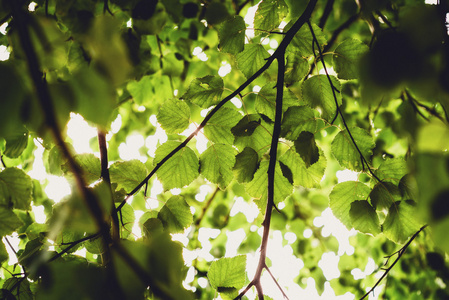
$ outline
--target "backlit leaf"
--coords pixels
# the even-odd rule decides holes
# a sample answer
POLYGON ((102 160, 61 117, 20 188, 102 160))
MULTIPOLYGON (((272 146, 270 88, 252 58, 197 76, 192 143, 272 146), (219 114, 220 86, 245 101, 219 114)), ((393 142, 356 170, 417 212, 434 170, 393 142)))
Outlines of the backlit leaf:
POLYGON ((397 201, 390 206, 387 217, 382 225, 383 232, 388 238, 397 243, 401 244, 407 241, 408 238, 420 229, 423 224, 419 219, 415 201, 397 201))
POLYGON ((245 32, 246 26, 244 21, 241 16, 234 16, 223 23, 220 28, 218 32, 220 42, 219 49, 223 52, 227 53, 236 54, 244 50, 245 32))
POLYGON ((158 214, 158 218, 162 223, 165 229, 172 233, 179 233, 184 231, 193 221, 193 217, 191 212, 190 207, 182 197, 178 196, 174 196, 167 200, 167 201, 158 214))
POLYGON ((186 93, 182 97, 182 98, 200 106, 204 108, 207 108, 218 103, 221 99, 221 96, 223 92, 223 81, 221 77, 208 75, 204 77, 195 79, 191 82, 189 87, 186 93))
POLYGON ((242 72, 246 78, 249 78, 257 72, 265 63, 265 59, 269 57, 269 54, 262 45, 258 44, 246 44, 244 50, 236 55, 238 67, 242 72))
POLYGON ((303 98, 306 103, 313 108, 320 108, 322 117, 329 121, 333 119, 336 114, 337 110, 336 101, 337 100, 339 105, 341 105, 341 96, 340 92, 341 86, 339 80, 334 76, 330 76, 332 84, 334 88, 333 89, 331 85, 327 76, 325 75, 316 75, 309 78, 303 82, 302 87, 302 92, 303 98))
POLYGON ((32 198, 32 191, 33 185, 31 179, 23 170, 15 168, 5 168, 0 174, 0 204, 3 204, 5 206, 11 206, 17 209, 29 210, 32 198))
POLYGON ((234 136, 231 131, 231 128, 237 124, 241 118, 241 114, 235 110, 230 108, 222 108, 213 115, 204 128, 204 133, 209 140, 215 143, 223 143, 232 144, 234 141, 234 136))
POLYGON ((335 186, 329 196, 330 202, 330 207, 334 215, 349 229, 353 228, 352 221, 350 215, 351 203, 358 200, 364 200, 368 199, 369 194, 371 190, 368 186, 360 182, 352 181, 347 181, 338 184, 335 186))
POLYGON ((249 147, 253 149, 258 153, 259 157, 269 150, 269 146, 271 142, 271 133, 273 129, 273 125, 266 122, 258 115, 254 114, 250 115, 244 116, 241 120, 236 126, 232 128, 232 132, 235 136, 234 144, 238 149, 242 151, 245 147, 249 147))
MULTIPOLYGON (((174 188, 180 188, 191 183, 199 174, 199 161, 194 151, 187 147, 184 147, 170 158, 156 173, 160 181, 163 183, 164 189, 168 190, 174 188)), ((182 143, 174 141, 169 141, 157 148, 153 164, 155 165, 158 163, 174 149, 182 143)))
POLYGON ((364 200, 356 200, 350 204, 350 209, 349 213, 352 225, 355 229, 361 232, 376 235, 381 232, 380 227, 379 219, 375 210, 369 203, 368 201, 364 200))
MULTIPOLYGON (((275 117, 276 101, 276 94, 277 92, 275 87, 270 83, 262 87, 256 97, 255 108, 258 113, 266 116, 274 121, 275 117)), ((288 89, 286 87, 283 92, 283 103, 282 107, 284 112, 291 106, 299 105, 299 101, 295 94, 288 89)))
POLYGON ((10 134, 5 138, 6 142, 6 146, 5 148, 4 155, 11 158, 15 158, 19 157, 26 148, 28 144, 28 137, 29 133, 27 129, 23 127, 23 130, 17 131, 10 134))
MULTIPOLYGON (((343 130, 337 134, 332 142, 331 147, 332 152, 335 157, 338 161, 342 167, 357 171, 363 170, 362 159, 353 142, 347 130, 343 130)), ((365 159, 369 162, 372 154, 372 150, 375 145, 372 137, 364 130, 358 127, 350 128, 350 132, 358 148, 365 159)))
POLYGON ((2 207, 0 207, 0 236, 2 237, 6 235, 8 235, 12 233, 21 226, 23 225, 23 223, 12 210, 2 207))
POLYGON ((246 279, 246 256, 241 255, 230 258, 222 258, 218 260, 211 263, 208 273, 208 278, 210 283, 213 288, 217 289, 221 287, 228 288, 234 288, 239 289, 243 287, 245 283, 246 279))
MULTIPOLYGON (((100 159, 93 154, 89 153, 85 153, 83 154, 78 154, 74 156, 75 161, 81 169, 87 184, 91 184, 100 179, 101 175, 101 166, 100 159)), ((62 166, 64 172, 71 171, 70 167, 67 162, 66 164, 62 166)))
POLYGON ((302 131, 308 131, 314 133, 316 130, 316 119, 314 114, 314 110, 306 106, 294 106, 289 108, 284 114, 282 121, 281 132, 281 136, 293 141, 297 139, 302 131))
POLYGON ((254 17, 254 25, 256 30, 270 31, 277 28, 283 19, 287 16, 288 12, 288 8, 284 1, 285 0, 263 0, 258 6, 258 8, 254 17))
POLYGON ((201 173, 204 177, 213 183, 217 183, 220 188, 224 189, 230 183, 234 176, 232 169, 235 163, 235 150, 232 146, 224 144, 212 144, 207 150, 202 153, 200 157, 201 173))
POLYGON ((369 50, 368 46, 362 42, 356 39, 347 39, 338 45, 334 52, 333 57, 333 62, 335 70, 337 73, 339 78, 347 80, 359 78, 359 61, 362 56, 369 50))
POLYGON ((307 168, 317 162, 319 158, 319 150, 316 144, 314 134, 307 131, 302 131, 294 143, 296 151, 300 155, 302 159, 305 163, 307 168))
POLYGON ((302 54, 298 51, 288 51, 286 54, 286 62, 284 80, 287 85, 291 85, 303 79, 307 74, 309 70, 309 64, 307 60, 300 55, 302 54))
POLYGON ((136 159, 128 161, 120 162, 116 162, 111 165, 109 170, 111 179, 111 182, 119 184, 117 189, 123 188, 127 192, 131 192, 138 184, 144 180, 148 173, 147 169, 143 163, 136 159))
MULTIPOLYGON (((308 24, 304 24, 296 34, 292 41, 291 45, 295 47, 304 57, 312 56, 313 54, 318 52, 318 48, 315 43, 312 47, 313 37, 312 33, 307 25, 308 24)), ((323 33, 321 28, 319 28, 316 24, 312 23, 312 28, 321 48, 323 48, 327 41, 323 33)), ((291 21, 286 27, 286 29, 289 29, 292 23, 291 21)))
POLYGON ((407 164, 403 159, 399 158, 393 158, 391 159, 387 159, 383 161, 379 167, 375 172, 376 175, 380 180, 390 182, 397 185, 402 177, 408 173, 408 168, 407 164))
POLYGON ((175 99, 171 99, 164 102, 157 115, 157 119, 161 126, 167 133, 171 134, 176 133, 180 133, 186 129, 189 125, 190 117, 190 109, 188 105, 183 101, 175 99))
POLYGON ((395 202, 400 199, 400 195, 398 187, 394 184, 387 182, 379 182, 373 189, 370 194, 371 202, 374 208, 378 210, 387 209, 395 202))

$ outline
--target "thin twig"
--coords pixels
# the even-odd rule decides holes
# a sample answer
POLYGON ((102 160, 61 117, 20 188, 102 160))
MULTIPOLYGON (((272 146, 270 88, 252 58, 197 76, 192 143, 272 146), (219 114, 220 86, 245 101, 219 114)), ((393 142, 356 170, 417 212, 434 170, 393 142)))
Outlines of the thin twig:
POLYGON ((332 11, 335 0, 328 0, 325 7, 322 15, 319 22, 318 26, 323 29, 327 20, 329 16, 332 11))
POLYGON ((288 296, 285 293, 281 287, 276 279, 273 275, 270 270, 266 265, 265 268, 269 274, 272 278, 276 285, 279 289, 283 295, 284 298, 288 300, 289 300, 288 296))
POLYGON ((220 189, 217 187, 213 193, 209 198, 205 205, 203 207, 200 216, 196 219, 195 224, 196 227, 198 227, 203 219, 205 215, 207 210, 210 206, 210 205, 220 189))
POLYGON ((395 265, 400 259, 412 242, 419 234, 422 231, 428 226, 426 225, 425 225, 419 229, 410 239, 398 252, 397 250, 397 257, 390 267, 387 268, 382 276, 368 292, 359 299, 362 300, 366 298, 370 293, 374 291, 374 290, 380 283, 388 274, 395 265))

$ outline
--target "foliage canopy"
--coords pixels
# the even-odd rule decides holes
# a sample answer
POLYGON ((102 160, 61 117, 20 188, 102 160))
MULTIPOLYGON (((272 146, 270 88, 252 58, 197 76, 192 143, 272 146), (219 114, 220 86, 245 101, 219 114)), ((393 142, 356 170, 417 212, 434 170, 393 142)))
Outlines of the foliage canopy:
POLYGON ((9 56, 0 63, 1 108, 0 113, 0 264, 0 299, 248 299, 299 299, 310 286, 327 298, 342 295, 361 299, 378 290, 385 299, 443 299, 449 297, 448 238, 449 202, 449 37, 445 21, 449 12, 447 1, 431 6, 417 0, 309 0, 202 0, 35 0, 1 0, 0 7, 1 28, 0 45, 9 56), (68 121, 78 114, 98 131, 89 153, 79 153, 67 130, 68 121), (46 196, 47 184, 58 175, 70 184, 70 192, 61 200, 46 196), (130 143, 130 136, 144 137, 133 159, 124 159, 122 148, 130 143), (324 257, 336 256, 337 275, 329 275, 324 257), (349 230, 350 247, 337 233, 338 223, 349 230), (366 274, 357 278, 370 263, 381 278, 366 274), (295 264, 282 265, 282 251, 287 251, 295 264), (38 175, 35 170, 43 160, 45 173, 38 175), (43 209, 44 221, 38 215, 38 207, 43 209), (352 174, 350 181, 340 174, 352 174), (242 241, 234 237, 243 231, 242 241))

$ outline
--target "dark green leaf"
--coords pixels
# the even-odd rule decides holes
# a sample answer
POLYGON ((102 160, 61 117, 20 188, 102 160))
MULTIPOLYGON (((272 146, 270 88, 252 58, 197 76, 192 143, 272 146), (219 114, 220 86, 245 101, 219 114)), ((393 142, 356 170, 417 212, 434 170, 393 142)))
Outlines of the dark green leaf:
MULTIPOLYGON (((343 130, 337 134, 332 142, 331 147, 332 152, 335 157, 338 161, 342 167, 357 171, 361 171, 364 167, 362 163, 362 159, 359 152, 357 150, 352 139, 347 130, 343 130)), ((373 139, 366 131, 358 127, 350 128, 350 133, 362 155, 369 162, 372 154, 372 150, 375 146, 373 139)))
POLYGON ((5 262, 9 257, 8 253, 3 242, 1 242, 0 245, 0 264, 3 264, 4 260, 5 262))
MULTIPOLYGON (((291 45, 298 49, 298 50, 304 57, 312 56, 313 54, 318 52, 318 46, 312 44, 313 42, 313 36, 308 26, 306 24, 302 26, 293 39, 291 45)), ((326 40, 325 36, 320 28, 316 24, 312 23, 312 28, 321 48, 323 48, 327 41, 326 40)), ((292 21, 286 27, 287 30, 291 27, 292 21)))
POLYGON ((235 150, 232 146, 224 144, 212 144, 206 151, 202 153, 200 157, 201 173, 204 177, 213 183, 218 184, 220 188, 225 189, 234 177, 232 169, 234 165, 236 160, 235 155, 235 150))
POLYGON ((376 170, 375 174, 380 180, 390 182, 394 184, 398 184, 400 180, 408 171, 407 163, 403 159, 399 158, 394 158, 392 159, 388 159, 382 162, 378 169, 376 170))
POLYGON ((19 157, 26 148, 28 144, 28 136, 29 134, 27 129, 23 127, 23 130, 15 132, 14 133, 14 134, 9 135, 5 138, 6 142, 6 146, 5 148, 4 155, 11 158, 15 158, 19 157))
POLYGON ((231 130, 232 134, 237 137, 244 136, 251 136, 259 125, 261 124, 261 119, 256 115, 247 115, 249 116, 244 116, 231 130))
MULTIPOLYGON (((187 147, 184 147, 170 158, 157 172, 158 179, 163 183, 164 189, 180 188, 191 183, 199 174, 199 161, 194 151, 187 147)), ((169 141, 157 148, 153 164, 156 165, 172 151, 182 143, 173 141, 169 141)))
POLYGON ((3 236, 8 235, 12 233, 21 226, 23 225, 23 223, 12 210, 1 207, 0 208, 0 236, 3 236))
POLYGON ((303 57, 299 51, 288 51, 286 54, 287 63, 286 61, 284 80, 287 85, 291 85, 297 82, 302 80, 307 74, 309 70, 309 64, 307 60, 303 57))
POLYGON ((307 131, 302 131, 297 138, 294 143, 296 151, 300 155, 306 166, 308 168, 319 160, 319 150, 316 144, 314 134, 307 131))
POLYGON ((204 108, 207 108, 218 103, 221 99, 221 96, 223 92, 223 81, 221 77, 217 76, 211 76, 209 75, 204 77, 195 79, 192 81, 186 93, 182 97, 182 98, 200 106, 204 108))
MULTIPOLYGON (((270 83, 262 87, 262 88, 257 95, 255 104, 255 108, 258 113, 266 116, 274 121, 275 117, 276 99, 276 90, 274 86, 270 83)), ((283 112, 285 112, 289 107, 294 106, 299 104, 299 101, 295 94, 288 89, 286 87, 283 92, 283 112)))
POLYGON ((376 210, 388 209, 393 203, 400 199, 399 191, 397 186, 391 183, 387 182, 379 182, 373 189, 370 194, 371 203, 376 210))
POLYGON ((356 39, 347 39, 338 45, 334 52, 333 57, 334 68, 337 73, 339 78, 347 80, 353 79, 357 79, 359 76, 359 61, 362 56, 369 50, 368 46, 362 42, 356 39))
POLYGON ((402 244, 413 234, 418 231, 423 224, 419 219, 417 210, 416 205, 413 201, 397 201, 390 206, 387 217, 382 225, 383 232, 388 238, 397 243, 402 244))
POLYGON ((336 100, 340 106, 342 104, 340 91, 341 87, 340 83, 335 76, 330 76, 332 84, 334 88, 333 89, 331 85, 327 76, 325 75, 316 75, 309 78, 303 82, 302 87, 302 92, 303 98, 306 103, 313 108, 318 108, 321 110, 321 114, 323 118, 329 121, 333 119, 337 112, 336 100))
MULTIPOLYGON (((20 277, 13 277, 6 280, 5 281, 3 285, 3 289, 8 289, 15 298, 13 299, 28 300, 33 300, 34 296, 30 288, 30 282, 27 280, 20 277)), ((7 297, 6 300, 10 300, 7 297)))
POLYGON ((220 42, 219 49, 223 52, 227 53, 236 54, 244 50, 245 32, 246 26, 244 21, 241 16, 234 16, 223 23, 220 28, 218 33, 220 42))
POLYGON ((193 221, 193 217, 191 212, 190 207, 182 197, 178 196, 173 196, 167 201, 158 214, 158 219, 160 219, 165 229, 171 233, 179 233, 184 231, 193 221))
POLYGON ((258 6, 254 19, 254 25, 256 30, 269 31, 276 29, 284 18, 288 15, 288 8, 284 1, 285 0, 263 0, 258 6))
POLYGON ((11 206, 15 208, 25 210, 29 210, 32 198, 32 191, 33 185, 31 179, 23 170, 15 168, 5 168, 0 174, 0 204, 7 206, 11 206))
POLYGON ((381 232, 380 227, 379 219, 375 210, 369 203, 368 201, 364 200, 356 200, 350 204, 350 208, 349 213, 352 225, 355 229, 360 231, 364 233, 369 233, 375 235, 379 234, 381 232))
POLYGON ((245 147, 243 151, 238 154, 235 159, 235 164, 233 168, 237 181, 241 183, 248 182, 252 180, 256 171, 258 164, 259 158, 256 151, 253 148, 245 147))
POLYGON ((308 131, 314 133, 317 127, 316 123, 316 119, 314 114, 314 110, 306 106, 296 106, 288 108, 284 115, 282 121, 281 132, 281 136, 293 141, 297 139, 302 131, 308 131))

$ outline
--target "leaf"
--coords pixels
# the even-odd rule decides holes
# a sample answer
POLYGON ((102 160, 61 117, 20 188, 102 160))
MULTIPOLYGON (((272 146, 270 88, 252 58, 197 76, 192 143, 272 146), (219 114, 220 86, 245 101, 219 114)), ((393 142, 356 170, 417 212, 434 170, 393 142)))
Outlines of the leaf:
POLYGON ((373 189, 370 193, 371 203, 376 210, 388 209, 395 201, 400 200, 400 195, 398 187, 394 184, 387 182, 379 182, 373 189))
POLYGON ((8 300, 10 299, 31 300, 35 299, 30 287, 30 282, 27 280, 23 280, 23 278, 19 277, 11 277, 13 278, 9 278, 4 281, 2 289, 9 290, 13 298, 8 297, 4 298, 8 300))
POLYGON ((283 116, 281 128, 281 136, 293 141, 297 139, 302 131, 308 131, 313 133, 316 131, 317 125, 316 119, 314 114, 314 110, 306 106, 292 106, 286 111, 283 116))
POLYGON ((271 133, 273 129, 273 125, 266 122, 257 114, 252 114, 243 117, 237 125, 231 129, 231 130, 235 137, 234 145, 241 151, 246 147, 249 147, 253 149, 257 152, 259 156, 263 155, 269 148, 269 146, 271 143, 271 133))
POLYGON ((371 190, 368 186, 360 182, 352 181, 347 181, 335 185, 332 191, 329 196, 330 202, 330 207, 334 215, 349 229, 353 227, 350 215, 351 203, 358 200, 366 200, 368 197, 371 190))
POLYGON ((239 121, 242 115, 237 111, 233 109, 229 108, 222 108, 216 112, 206 124, 204 128, 204 133, 208 139, 212 142, 217 143, 221 143, 232 144, 234 141, 234 136, 232 132, 231 133, 231 128, 235 126, 239 121))
POLYGON ((219 42, 219 47, 220 51, 227 53, 236 54, 244 50, 245 32, 246 26, 244 20, 241 16, 233 16, 233 17, 225 21, 219 29, 218 33, 220 44, 219 42))
POLYGON ((375 236, 381 232, 380 227, 379 219, 377 214, 374 208, 370 205, 368 201, 364 200, 358 200, 351 203, 349 213, 352 225, 355 229, 361 232, 373 234, 375 236))
POLYGON ((208 271, 208 278, 211 285, 215 290, 222 287, 227 288, 234 288, 239 289, 243 287, 246 281, 246 256, 241 255, 230 258, 222 258, 218 260, 212 262, 208 271))
POLYGON ((3 242, 1 242, 0 245, 0 264, 3 264, 4 260, 5 262, 9 257, 8 253, 3 242))
POLYGON ((316 144, 314 134, 307 131, 302 131, 294 143, 296 151, 300 155, 306 166, 308 168, 319 160, 319 150, 316 144))
POLYGON ((395 242, 401 244, 406 242, 408 238, 420 229, 423 224, 419 221, 418 214, 415 201, 397 201, 390 206, 387 217, 382 225, 383 231, 386 237, 395 242))
POLYGON ((188 105, 184 101, 173 99, 164 102, 159 111, 157 115, 157 119, 163 129, 169 134, 180 133, 186 129, 189 125, 190 115, 190 109, 188 105))
MULTIPOLYGON (((159 179, 163 184, 165 191, 174 188, 180 188, 191 183, 199 174, 199 162, 197 157, 193 150, 188 147, 184 147, 171 157, 156 173, 159 179)), ((153 165, 156 165, 163 159, 173 150, 181 144, 180 142, 172 141, 168 141, 156 149, 153 165)))
POLYGON ((18 131, 15 132, 9 135, 5 138, 6 143, 5 150, 3 154, 8 157, 11 158, 18 158, 26 148, 28 144, 28 139, 29 133, 27 129, 23 128, 22 130, 18 131))
POLYGON ((320 183, 323 178, 326 165, 326 159, 324 155, 320 149, 319 152, 319 158, 317 162, 309 167, 307 167, 305 163, 298 153, 291 148, 285 153, 280 157, 280 161, 284 164, 291 170, 293 177, 293 182, 295 186, 302 186, 306 188, 320 188, 320 183))
MULTIPOLYGON (((132 232, 132 229, 134 225, 135 219, 135 212, 132 206, 126 203, 125 204, 121 209, 118 215, 119 215, 121 227, 120 229, 121 235, 119 236, 123 239, 124 239, 128 238, 132 232)), ((117 202, 116 206, 120 205, 117 202)))
POLYGON ((148 172, 144 164, 138 160, 133 160, 122 162, 116 162, 111 165, 109 169, 110 174, 111 182, 118 184, 117 190, 123 188, 127 193, 131 192, 134 188, 144 180, 148 172))
POLYGON ((12 234, 15 230, 24 225, 23 224, 23 223, 12 210, 4 208, 5 207, 0 207, 0 236, 3 237, 3 236, 12 234))
POLYGON ((368 46, 359 40, 355 39, 347 39, 340 43, 334 51, 333 58, 333 64, 336 72, 339 78, 347 80, 353 79, 357 79, 359 76, 359 61, 362 56, 369 50, 368 46))
POLYGON ((257 152, 253 149, 249 147, 245 147, 243 151, 238 154, 235 158, 235 164, 233 168, 237 181, 240 183, 248 182, 252 180, 256 171, 258 164, 259 158, 257 152))
POLYGON ((408 173, 408 167, 406 162, 401 158, 395 158, 391 159, 387 159, 380 164, 379 168, 375 172, 376 175, 380 180, 393 183, 398 184, 401 178, 408 173))
MULTIPOLYGON (((76 163, 81 169, 87 184, 91 184, 95 182, 100 179, 101 175, 101 166, 100 159, 93 154, 89 153, 81 154, 74 155, 74 159, 76 163)), ((67 162, 63 167, 64 172, 71 171, 67 162)))
POLYGON ((225 189, 227 185, 231 182, 234 176, 232 169, 234 165, 236 160, 235 155, 235 149, 231 145, 221 144, 212 144, 207 150, 202 153, 200 157, 201 173, 204 177, 213 183, 218 184, 221 189, 225 189))
MULTIPOLYGON (((268 173, 269 161, 262 161, 259 168, 256 172, 252 181, 246 184, 246 190, 249 195, 259 200, 256 202, 260 210, 264 212, 266 208, 267 203, 268 189, 268 173)), ((278 162, 277 161, 275 169, 274 190, 274 204, 281 202, 293 192, 293 187, 286 177, 284 177, 282 171, 278 162)))
POLYGON ((307 60, 303 57, 299 51, 287 51, 286 56, 286 64, 285 69, 284 80, 287 86, 292 85, 297 82, 303 79, 307 74, 309 70, 309 64, 307 60))
POLYGON ((301 90, 303 98, 306 103, 313 108, 320 108, 322 117, 329 121, 336 115, 337 111, 336 101, 335 98, 337 99, 339 105, 342 105, 340 92, 341 88, 340 81, 334 76, 330 76, 332 84, 335 88, 333 89, 326 75, 316 75, 309 78, 303 82, 301 90))
POLYGON ((270 31, 277 28, 280 24, 283 19, 287 16, 288 12, 288 8, 283 0, 264 0, 259 4, 256 12, 254 18, 254 24, 256 31, 259 30, 266 31, 270 31))
POLYGON ((33 186, 31 178, 26 174, 23 170, 15 168, 5 168, 0 174, 0 204, 10 207, 11 206, 16 209, 29 210, 32 198, 32 192, 33 186))
MULTIPOLYGON (((276 101, 276 90, 272 83, 270 83, 262 87, 256 97, 255 106, 256 111, 260 114, 262 114, 274 121, 275 117, 276 101)), ((295 94, 288 89, 284 87, 283 96, 283 113, 291 106, 299 105, 299 101, 295 94)))
POLYGON ((190 210, 190 207, 182 197, 178 196, 172 196, 165 204, 159 212, 158 214, 158 218, 162 223, 165 229, 171 233, 179 233, 185 231, 183 230, 192 224, 193 220, 193 216, 190 210))
POLYGON ((191 102, 200 106, 200 107, 207 108, 218 103, 221 99, 221 96, 223 92, 223 79, 219 76, 213 76, 209 75, 204 77, 195 79, 191 82, 189 87, 187 91, 181 98, 191 102))
POLYGON ((261 124, 261 117, 255 114, 251 114, 253 115, 244 116, 231 130, 232 134, 237 137, 244 136, 251 136, 259 125, 261 124))
MULTIPOLYGON (((335 137, 331 145, 331 149, 333 154, 338 161, 341 166, 349 169, 357 171, 361 171, 364 166, 363 166, 360 154, 357 150, 347 130, 339 132, 335 137)), ((350 128, 350 132, 355 142, 364 158, 369 161, 372 154, 372 150, 375 146, 373 139, 366 131, 358 127, 350 128)))
POLYGON ((269 57, 269 54, 262 45, 258 44, 246 44, 244 50, 236 55, 237 63, 238 67, 242 72, 246 78, 249 78, 257 72, 265 63, 265 59, 269 57))
MULTIPOLYGON (((304 57, 309 57, 318 52, 318 46, 312 44, 314 41, 313 36, 308 26, 304 25, 299 30, 296 34, 291 43, 291 45, 297 49, 304 57)), ((311 24, 312 28, 321 48, 327 43, 325 36, 320 27, 313 23, 311 24)), ((290 29, 294 22, 291 22, 286 26, 285 30, 290 29)))

